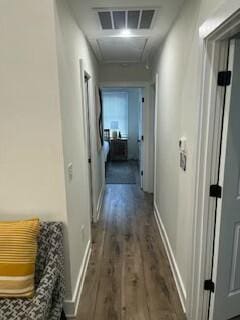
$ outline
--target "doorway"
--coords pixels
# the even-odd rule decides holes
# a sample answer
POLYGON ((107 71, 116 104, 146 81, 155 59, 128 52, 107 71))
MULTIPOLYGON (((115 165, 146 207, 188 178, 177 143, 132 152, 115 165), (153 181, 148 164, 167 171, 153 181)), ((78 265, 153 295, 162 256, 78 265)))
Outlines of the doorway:
POLYGON ((119 87, 114 87, 110 88, 102 88, 103 111, 104 133, 104 150, 106 181, 107 184, 134 184, 141 185, 140 180, 142 164, 142 142, 143 138, 142 127, 142 105, 143 101, 142 97, 143 93, 141 88, 119 87))
POLYGON ((91 220, 93 223, 94 219, 94 212, 93 191, 93 184, 92 163, 92 153, 91 132, 90 126, 91 122, 91 118, 89 100, 90 102, 89 93, 89 87, 90 75, 86 72, 84 72, 84 105, 86 120, 86 129, 85 127, 86 135, 87 150, 88 156, 88 160, 87 158, 88 164, 88 169, 89 185, 90 205, 90 210, 91 220))

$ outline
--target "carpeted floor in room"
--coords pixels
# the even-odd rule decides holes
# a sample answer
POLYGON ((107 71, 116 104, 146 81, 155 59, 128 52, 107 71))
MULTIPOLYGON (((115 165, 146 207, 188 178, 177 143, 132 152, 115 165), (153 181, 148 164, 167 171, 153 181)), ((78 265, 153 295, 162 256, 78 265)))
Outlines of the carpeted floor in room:
POLYGON ((138 184, 139 177, 139 171, 138 162, 133 160, 129 160, 131 161, 111 161, 107 162, 106 167, 106 183, 109 184, 138 184))

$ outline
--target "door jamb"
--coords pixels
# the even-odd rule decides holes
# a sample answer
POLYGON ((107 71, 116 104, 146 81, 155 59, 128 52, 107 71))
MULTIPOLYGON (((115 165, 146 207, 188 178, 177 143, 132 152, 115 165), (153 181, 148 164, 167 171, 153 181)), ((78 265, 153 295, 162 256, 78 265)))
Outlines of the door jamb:
MULTIPOLYGON (((93 157, 91 148, 92 144, 92 140, 91 133, 89 137, 88 138, 89 132, 89 131, 87 127, 89 125, 88 120, 88 116, 87 112, 89 112, 89 116, 91 116, 90 111, 90 109, 88 110, 90 101, 89 100, 90 96, 88 91, 88 107, 86 104, 87 99, 85 89, 85 77, 88 77, 88 82, 91 78, 90 74, 85 70, 83 60, 81 59, 79 60, 80 72, 80 81, 82 96, 83 113, 84 121, 84 133, 85 137, 84 138, 85 144, 86 156, 87 170, 89 170, 88 166, 89 166, 88 160, 90 152, 91 156, 92 163, 90 164, 92 173, 93 173, 93 157), (90 146, 88 144, 88 139, 90 139, 90 146)), ((88 181, 89 187, 89 205, 90 213, 89 211, 91 222, 95 221, 94 220, 95 213, 94 196, 94 192, 93 177, 89 175, 88 181), (91 179, 92 181, 89 180, 91 179)), ((89 82, 88 83, 88 90, 89 88, 89 82)))
POLYGON ((158 112, 159 94, 159 75, 157 72, 155 75, 155 113, 154 130, 154 134, 155 138, 154 143, 154 190, 153 194, 154 198, 154 203, 155 205, 156 197, 156 188, 157 182, 156 184, 156 179, 157 173, 156 175, 157 167, 157 130, 158 112))
POLYGON ((200 95, 200 104, 198 114, 198 127, 195 184, 193 227, 192 239, 193 238, 191 265, 188 292, 187 312, 189 319, 200 320, 204 320, 208 319, 209 292, 203 290, 204 280, 210 276, 212 271, 212 263, 213 245, 209 245, 209 243, 213 244, 216 200, 209 198, 209 190, 210 184, 216 182, 216 177, 219 161, 220 135, 220 123, 223 107, 223 88, 217 87, 217 75, 220 70, 226 70, 227 53, 228 43, 227 39, 231 38, 240 28, 240 2, 236 7, 236 1, 231 0, 223 4, 214 15, 199 28, 201 40, 203 57, 202 58, 202 83, 200 95), (220 16, 221 19, 212 19, 220 16))
POLYGON ((90 195, 91 215, 91 220, 92 224, 94 221, 94 198, 93 177, 93 166, 92 145, 91 128, 90 123, 91 119, 90 106, 89 85, 89 81, 91 78, 89 74, 84 70, 84 91, 85 95, 84 96, 85 106, 86 118, 87 134, 88 138, 87 136, 88 147, 87 145, 88 153, 88 163, 90 168, 89 169, 89 179, 90 187, 89 185, 90 195), (87 93, 85 87, 87 81, 87 93))

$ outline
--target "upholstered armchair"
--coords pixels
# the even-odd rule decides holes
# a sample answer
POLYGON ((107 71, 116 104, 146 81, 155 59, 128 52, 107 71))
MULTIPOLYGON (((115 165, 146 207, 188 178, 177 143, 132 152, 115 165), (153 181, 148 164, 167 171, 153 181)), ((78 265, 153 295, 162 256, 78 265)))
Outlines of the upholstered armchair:
POLYGON ((63 243, 63 225, 59 222, 43 222, 40 227, 40 231, 38 241, 38 251, 36 263, 35 282, 35 286, 36 290, 33 299, 0 299, 0 320, 60 320, 62 311, 64 295, 64 266, 63 243))

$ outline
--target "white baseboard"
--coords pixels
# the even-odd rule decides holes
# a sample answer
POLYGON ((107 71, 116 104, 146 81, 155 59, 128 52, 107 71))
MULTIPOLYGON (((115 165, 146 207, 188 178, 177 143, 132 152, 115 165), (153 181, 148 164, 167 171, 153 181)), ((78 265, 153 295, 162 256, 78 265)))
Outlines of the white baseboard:
POLYGON ((76 318, 80 300, 81 295, 86 275, 86 273, 91 253, 91 243, 90 239, 89 241, 86 248, 82 264, 79 273, 76 286, 73 296, 74 297, 70 300, 65 300, 64 303, 64 309, 67 319, 74 319, 76 318))
POLYGON ((155 217, 161 237, 164 245, 173 275, 176 286, 181 303, 184 313, 186 313, 186 298, 187 298, 186 294, 186 290, 184 286, 180 272, 175 258, 171 246, 166 230, 161 219, 161 217, 158 209, 156 203, 154 203, 154 213, 155 217))
POLYGON ((98 201, 97 206, 97 212, 96 221, 93 222, 98 222, 99 220, 102 208, 104 196, 105 190, 105 183, 104 183, 101 190, 98 201))

